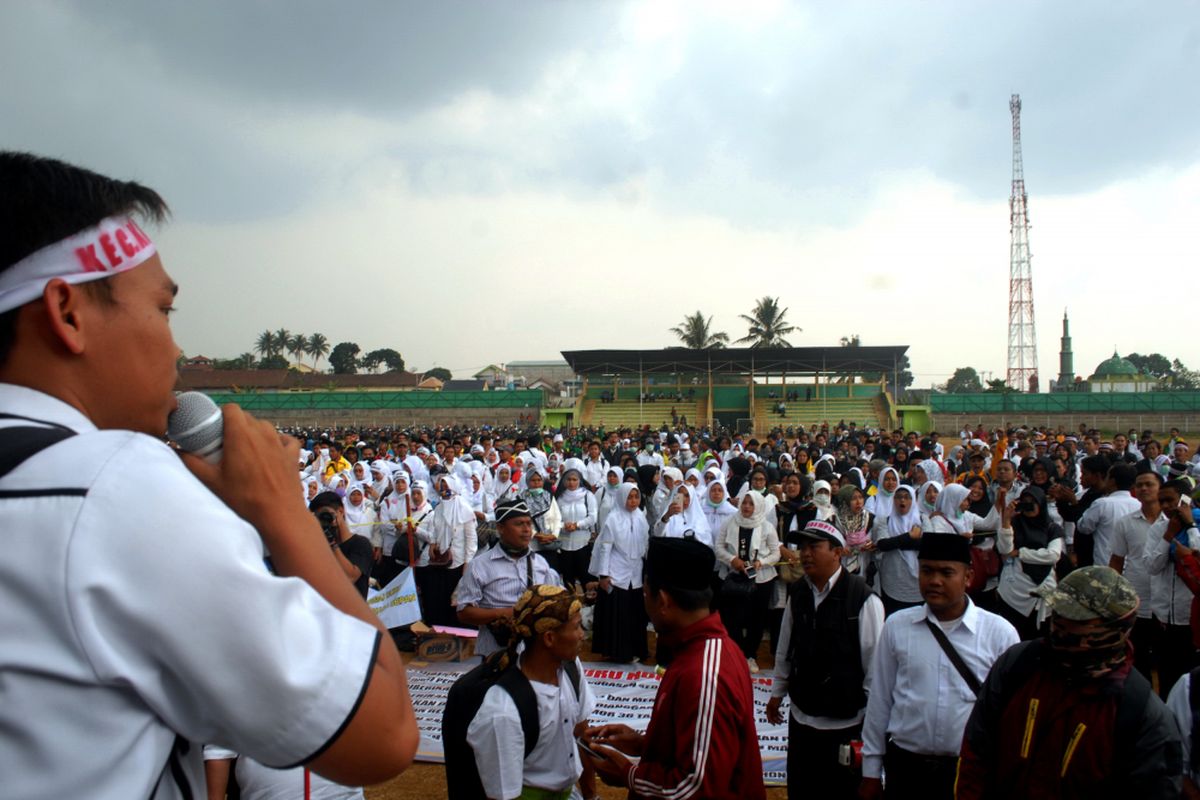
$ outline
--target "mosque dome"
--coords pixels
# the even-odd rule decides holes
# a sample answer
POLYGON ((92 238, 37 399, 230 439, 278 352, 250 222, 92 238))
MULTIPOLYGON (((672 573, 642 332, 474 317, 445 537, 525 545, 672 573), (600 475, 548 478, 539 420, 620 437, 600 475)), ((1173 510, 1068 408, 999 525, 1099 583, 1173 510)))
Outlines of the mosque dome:
POLYGON ((1139 373, 1137 367, 1130 361, 1120 357, 1115 350, 1113 356, 1099 364, 1090 378, 1094 379, 1136 377, 1139 373))

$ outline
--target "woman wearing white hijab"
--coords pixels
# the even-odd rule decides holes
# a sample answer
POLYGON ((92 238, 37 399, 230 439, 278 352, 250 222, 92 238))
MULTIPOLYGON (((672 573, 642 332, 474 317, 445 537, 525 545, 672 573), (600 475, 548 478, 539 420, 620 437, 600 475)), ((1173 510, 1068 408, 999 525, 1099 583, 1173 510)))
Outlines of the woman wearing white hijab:
POLYGON ((655 526, 653 535, 668 538, 693 538, 713 548, 713 540, 697 491, 684 481, 677 484, 668 499, 667 508, 655 526))
POLYGON ((495 474, 488 491, 491 501, 493 512, 497 503, 513 498, 518 494, 519 488, 511 479, 513 468, 506 464, 501 464, 496 467, 495 474))
POLYGON ((454 626, 458 624, 457 614, 450 600, 463 573, 464 567, 474 556, 477 549, 476 520, 469 503, 461 494, 461 489, 455 476, 440 473, 435 480, 435 486, 441 500, 430 517, 417 528, 417 537, 428 545, 418 561, 415 578, 421 595, 421 604, 425 622, 430 625, 454 626))
POLYGON ((780 557, 780 542, 774 525, 767 520, 766 503, 759 493, 751 490, 740 499, 737 514, 729 518, 716 540, 715 550, 720 576, 724 582, 720 604, 720 612, 727 631, 743 652, 752 673, 758 673, 757 652, 767 625, 768 608, 773 596, 773 583, 776 578, 775 565, 780 557), (749 591, 744 586, 748 581, 749 591))
POLYGON ((997 531, 1001 521, 999 512, 993 506, 985 518, 970 511, 967 507, 970 503, 970 489, 962 484, 954 483, 945 486, 939 493, 934 513, 930 515, 928 531, 939 533, 956 533, 970 538, 973 549, 977 547, 982 554, 978 559, 974 554, 974 573, 970 590, 974 601, 986 608, 992 607, 992 596, 986 593, 993 593, 999 582, 1000 563, 994 535, 975 537, 975 531, 997 531), (980 564, 988 566, 988 573, 981 574, 980 564))
POLYGON ((922 517, 922 529, 930 530, 930 519, 936 511, 936 501, 943 487, 941 483, 934 481, 928 481, 916 488, 918 499, 918 508, 922 517))
POLYGON ((392 465, 393 469, 392 489, 381 501, 378 512, 378 519, 382 545, 372 576, 376 578, 381 586, 386 586, 408 563, 408 552, 396 553, 396 543, 399 536, 407 531, 407 522, 411 516, 411 498, 409 494, 409 476, 401 465, 392 465))
MULTIPOLYGON (((716 538, 724 528, 728 519, 738 513, 738 508, 729 501, 728 494, 724 480, 719 478, 709 483, 704 493, 701 505, 713 542, 714 550, 716 546, 716 538)), ((719 571, 719 563, 713 568, 719 571)))
POLYGON ((562 518, 554 497, 545 487, 546 480, 543 468, 535 462, 527 465, 526 471, 522 475, 523 491, 518 495, 527 503, 534 528, 533 538, 530 543, 530 549, 541 554, 553 570, 559 571, 558 555, 561 545, 559 538, 562 526, 562 518))
POLYGON ((649 508, 649 521, 658 521, 666 511, 668 500, 675 486, 683 482, 683 473, 677 468, 668 466, 661 469, 660 474, 661 478, 649 508))
POLYGON ((373 498, 377 505, 380 500, 386 496, 387 492, 391 489, 392 483, 391 477, 392 471, 388 462, 381 460, 376 460, 370 463, 370 470, 372 482, 371 484, 375 497, 373 498))
POLYGON ((886 518, 891 515, 893 494, 899 485, 900 481, 899 473, 892 467, 887 467, 881 470, 876 493, 868 498, 865 505, 865 509, 877 518, 886 518))
POLYGON ((597 501, 597 518, 596 531, 602 530, 604 523, 614 504, 616 488, 620 486, 624 477, 623 471, 618 466, 611 466, 606 470, 603 483, 596 489, 594 496, 597 501))
POLYGON ((881 598, 887 615, 906 608, 920 605, 923 601, 918 583, 918 566, 917 553, 922 532, 920 511, 917 507, 915 490, 907 485, 899 485, 893 494, 891 512, 886 518, 876 517, 872 532, 879 572, 881 598))
POLYGON ((343 506, 345 513, 345 518, 350 530, 351 534, 360 535, 370 540, 373 548, 378 549, 382 547, 382 536, 376 524, 377 516, 374 505, 366 497, 365 487, 360 482, 350 484, 343 498, 343 506))
POLYGON ((955 533, 971 537, 975 530, 997 530, 1000 520, 998 512, 993 508, 985 518, 968 511, 970 489, 961 484, 948 484, 939 492, 934 513, 930 515, 928 530, 937 533, 955 533))
POLYGON ((828 481, 822 480, 816 480, 813 485, 813 496, 814 504, 817 508, 817 512, 816 519, 823 521, 828 521, 835 515, 836 511, 833 505, 832 498, 832 486, 828 481))
POLYGON ((564 471, 554 500, 563 523, 560 535, 559 570, 565 587, 573 591, 577 581, 580 587, 585 587, 592 579, 588 571, 592 550, 592 540, 596 532, 598 510, 596 499, 586 486, 582 470, 571 468, 564 471))
POLYGON ((635 483, 621 483, 614 491, 614 504, 594 545, 589 571, 599 579, 600 591, 597 601, 593 631, 592 651, 616 662, 638 661, 648 656, 645 609, 641 591, 644 558, 648 548, 649 528, 644 512, 640 508, 640 494, 635 483))
POLYGON ((310 475, 305 476, 302 472, 302 493, 304 497, 304 501, 306 505, 321 491, 321 486, 320 481, 317 477, 310 475))

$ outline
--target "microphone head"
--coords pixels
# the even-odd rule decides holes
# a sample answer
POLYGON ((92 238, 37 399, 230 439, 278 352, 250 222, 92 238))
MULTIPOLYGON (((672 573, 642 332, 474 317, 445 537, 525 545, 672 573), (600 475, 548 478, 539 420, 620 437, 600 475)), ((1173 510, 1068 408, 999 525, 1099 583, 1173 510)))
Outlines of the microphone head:
POLYGON ((200 391, 181 392, 177 397, 177 409, 168 417, 168 437, 184 451, 203 458, 211 463, 218 463, 222 457, 223 435, 223 417, 220 409, 211 398, 200 391))

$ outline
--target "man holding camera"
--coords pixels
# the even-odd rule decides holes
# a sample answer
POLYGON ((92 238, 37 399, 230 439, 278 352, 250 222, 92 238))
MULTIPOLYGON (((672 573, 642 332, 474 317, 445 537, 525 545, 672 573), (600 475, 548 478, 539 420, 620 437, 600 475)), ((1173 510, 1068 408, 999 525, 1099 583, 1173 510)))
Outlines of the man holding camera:
POLYGON ((310 512, 317 518, 337 563, 364 599, 367 595, 371 571, 374 561, 372 544, 366 537, 352 533, 345 519, 343 500, 335 492, 321 492, 309 504, 310 512))

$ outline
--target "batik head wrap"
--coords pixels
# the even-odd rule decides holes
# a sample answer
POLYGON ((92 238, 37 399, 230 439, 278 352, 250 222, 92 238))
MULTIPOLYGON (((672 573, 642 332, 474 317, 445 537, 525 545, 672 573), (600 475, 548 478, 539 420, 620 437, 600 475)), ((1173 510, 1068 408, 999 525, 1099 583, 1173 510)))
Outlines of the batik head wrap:
POLYGON ((522 642, 529 642, 543 633, 560 628, 582 609, 582 602, 575 594, 560 586, 540 584, 531 587, 524 592, 514 606, 512 618, 509 622, 513 634, 506 649, 499 658, 498 667, 503 670, 516 659, 518 645, 522 642))

